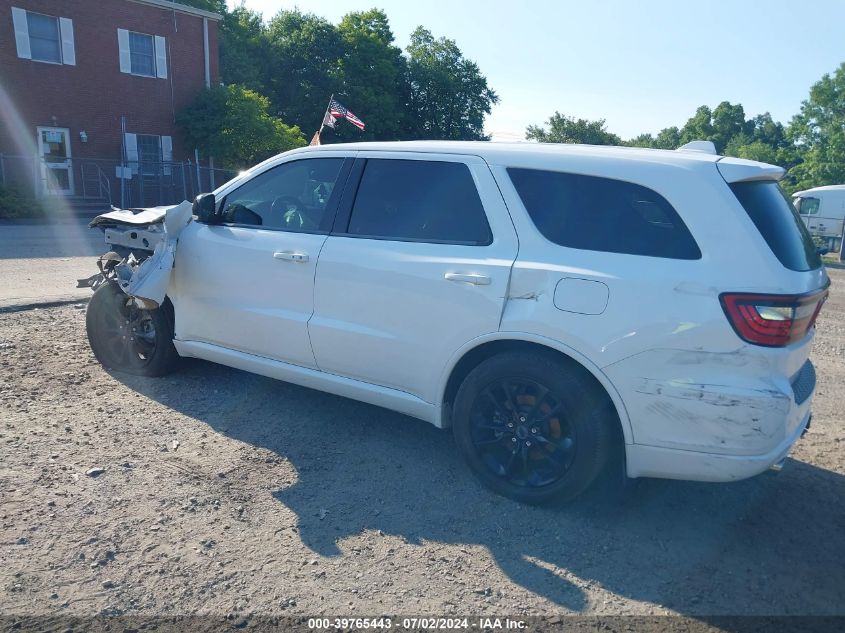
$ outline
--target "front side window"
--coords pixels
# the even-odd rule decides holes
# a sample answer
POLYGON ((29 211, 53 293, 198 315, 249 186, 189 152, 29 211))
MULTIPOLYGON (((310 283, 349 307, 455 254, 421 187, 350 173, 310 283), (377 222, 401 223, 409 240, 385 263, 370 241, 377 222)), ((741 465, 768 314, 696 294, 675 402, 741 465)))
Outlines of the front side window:
POLYGON ((62 63, 60 31, 58 18, 31 12, 27 12, 27 22, 31 55, 32 60, 56 63, 62 63))
POLYGON ((536 227, 545 238, 559 245, 576 249, 687 260, 700 259, 701 252, 690 232, 671 204, 657 192, 640 185, 624 181, 585 175, 509 167, 508 173, 518 194, 536 227))
POLYGON ((156 76, 154 40, 153 36, 134 32, 129 32, 129 48, 132 74, 154 77, 156 76))
POLYGON ((807 197, 805 198, 797 198, 795 202, 799 203, 795 206, 798 208, 800 214, 805 215, 810 215, 817 214, 820 206, 820 202, 819 198, 807 197))
POLYGON ((333 218, 331 212, 336 198, 335 189, 344 158, 318 158, 293 161, 280 165, 262 173, 249 180, 227 196, 222 203, 223 222, 228 223, 299 232, 328 232, 333 218))
POLYGON ((463 163, 434 161, 369 159, 365 167, 351 214, 348 234, 381 239, 474 245, 484 245, 492 243, 491 233, 477 189, 468 167, 463 163))

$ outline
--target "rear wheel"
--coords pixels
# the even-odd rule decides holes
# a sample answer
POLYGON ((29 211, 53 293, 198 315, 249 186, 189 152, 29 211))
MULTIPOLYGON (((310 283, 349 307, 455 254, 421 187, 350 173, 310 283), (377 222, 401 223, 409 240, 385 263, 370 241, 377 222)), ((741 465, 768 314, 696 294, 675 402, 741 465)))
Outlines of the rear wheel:
POLYGON ((171 313, 164 306, 150 311, 139 308, 133 300, 119 289, 114 282, 101 285, 94 294, 89 304, 86 315, 86 326, 89 342, 96 358, 105 367, 132 374, 147 376, 159 376, 168 373, 174 369, 178 360, 178 355, 173 344, 173 326, 171 313))
POLYGON ((615 412, 604 391, 583 369, 566 365, 550 355, 540 353, 510 352, 485 360, 469 373, 457 392, 453 417, 453 430, 458 446, 472 469, 485 485, 500 494, 525 503, 538 504, 562 503, 580 494, 595 480, 613 453, 613 425, 616 421, 615 412))

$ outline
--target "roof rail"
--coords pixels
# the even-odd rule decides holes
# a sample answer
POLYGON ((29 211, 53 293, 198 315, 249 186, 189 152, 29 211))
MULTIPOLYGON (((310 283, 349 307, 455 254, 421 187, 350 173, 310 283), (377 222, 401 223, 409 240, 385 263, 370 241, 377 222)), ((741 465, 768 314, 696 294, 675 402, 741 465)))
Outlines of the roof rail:
POLYGON ((695 140, 687 143, 678 148, 676 151, 687 151, 696 152, 714 155, 717 155, 717 151, 713 142, 704 140, 695 140))

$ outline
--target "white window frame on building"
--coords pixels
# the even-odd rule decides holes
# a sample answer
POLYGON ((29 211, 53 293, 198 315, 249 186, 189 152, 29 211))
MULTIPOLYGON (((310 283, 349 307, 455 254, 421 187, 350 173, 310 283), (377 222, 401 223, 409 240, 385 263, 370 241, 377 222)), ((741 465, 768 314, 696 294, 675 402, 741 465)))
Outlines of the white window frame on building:
POLYGON ((72 159, 70 129, 48 126, 37 126, 36 131, 41 168, 42 190, 42 195, 74 195, 74 173, 72 159), (51 145, 55 143, 64 147, 64 152, 60 154, 53 154, 51 145), (57 176, 61 173, 66 174, 67 188, 58 185, 63 181, 57 176))
POLYGON ((168 78, 166 38, 161 36, 153 35, 122 29, 117 29, 120 72, 136 76, 164 79, 168 78), (151 44, 151 61, 152 68, 150 72, 145 72, 140 69, 138 63, 133 64, 133 56, 147 55, 135 49, 142 38, 148 38, 151 44))
POLYGON ((60 65, 76 65, 73 23, 71 19, 43 14, 16 7, 11 7, 17 54, 19 58, 44 63, 60 65), (32 32, 36 21, 46 20, 55 22, 56 46, 56 55, 45 55, 42 47, 32 45, 39 40, 52 40, 32 32))
POLYGON ((125 133, 124 141, 125 153, 125 160, 133 175, 139 174, 143 175, 171 175, 173 157, 172 146, 172 137, 168 135, 157 135, 147 134, 125 133), (156 139, 158 150, 156 160, 151 160, 146 156, 142 156, 139 150, 139 137, 156 139))

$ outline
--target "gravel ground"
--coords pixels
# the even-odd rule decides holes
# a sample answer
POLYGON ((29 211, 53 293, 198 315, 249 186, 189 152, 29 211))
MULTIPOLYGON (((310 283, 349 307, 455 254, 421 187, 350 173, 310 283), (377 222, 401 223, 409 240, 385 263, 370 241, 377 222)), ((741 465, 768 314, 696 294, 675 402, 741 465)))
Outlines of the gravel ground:
POLYGON ((94 361, 84 334, 84 306, 66 306, 0 314, 0 614, 260 615, 317 614, 372 616, 383 614, 681 614, 703 617, 716 614, 845 614, 845 442, 841 416, 845 393, 845 270, 832 270, 832 296, 820 318, 814 355, 819 377, 812 430, 796 449, 783 471, 728 485, 641 480, 621 494, 596 494, 566 509, 525 508, 483 490, 461 463, 449 433, 392 412, 204 362, 186 361, 181 372, 161 380, 108 374, 94 361))

